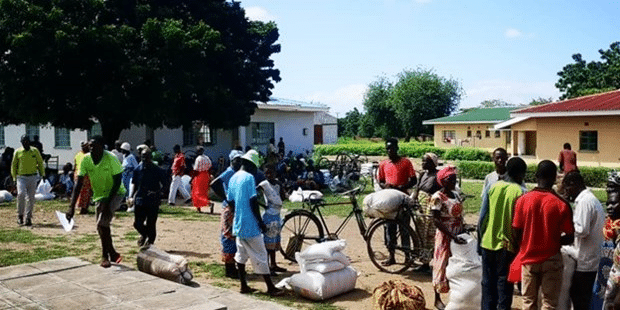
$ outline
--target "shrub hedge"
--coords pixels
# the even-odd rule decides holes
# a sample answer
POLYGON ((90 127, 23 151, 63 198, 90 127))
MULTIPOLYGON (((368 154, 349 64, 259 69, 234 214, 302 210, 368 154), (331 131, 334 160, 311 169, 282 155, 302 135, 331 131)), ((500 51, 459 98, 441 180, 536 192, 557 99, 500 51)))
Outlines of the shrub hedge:
MULTIPOLYGON (((495 167, 492 162, 470 161, 457 161, 456 165, 462 178, 467 179, 476 179, 483 180, 486 175, 494 171, 495 167)), ((584 179, 587 186, 592 187, 606 187, 607 182, 608 172, 615 169, 603 167, 580 167, 579 169, 584 179)), ((536 164, 530 164, 527 168, 525 182, 532 183, 536 182, 535 174, 537 166, 536 164)))
MULTIPOLYGON (((488 152, 482 149, 460 147, 448 149, 435 147, 432 143, 424 142, 399 143, 399 154, 403 156, 418 158, 422 157, 425 153, 430 152, 437 154, 440 158, 448 160, 468 160, 473 161, 477 160, 491 162, 491 156, 488 152)), ((341 153, 348 153, 364 155, 387 156, 384 143, 370 143, 347 143, 331 145, 315 145, 314 150, 316 156, 333 155, 337 155, 341 153)))

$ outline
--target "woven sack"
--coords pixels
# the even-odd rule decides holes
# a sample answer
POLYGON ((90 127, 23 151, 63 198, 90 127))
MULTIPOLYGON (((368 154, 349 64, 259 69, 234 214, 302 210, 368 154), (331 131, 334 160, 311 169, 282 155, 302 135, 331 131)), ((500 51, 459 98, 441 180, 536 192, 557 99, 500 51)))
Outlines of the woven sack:
POLYGON ((426 302, 422 290, 417 286, 413 285, 409 285, 400 280, 390 280, 375 288, 373 292, 373 308, 383 310, 426 310, 426 302))

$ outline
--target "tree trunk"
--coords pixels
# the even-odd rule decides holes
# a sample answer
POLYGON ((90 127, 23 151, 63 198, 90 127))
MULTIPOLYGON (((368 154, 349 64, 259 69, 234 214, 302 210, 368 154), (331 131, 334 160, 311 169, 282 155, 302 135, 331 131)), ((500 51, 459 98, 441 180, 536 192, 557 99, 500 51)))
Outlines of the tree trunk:
POLYGON ((111 150, 114 146, 115 141, 119 139, 121 131, 124 129, 122 125, 112 121, 100 121, 101 126, 102 130, 102 134, 103 138, 108 150, 111 150))
POLYGON ((410 142, 411 136, 409 133, 407 133, 404 139, 404 142, 410 142))

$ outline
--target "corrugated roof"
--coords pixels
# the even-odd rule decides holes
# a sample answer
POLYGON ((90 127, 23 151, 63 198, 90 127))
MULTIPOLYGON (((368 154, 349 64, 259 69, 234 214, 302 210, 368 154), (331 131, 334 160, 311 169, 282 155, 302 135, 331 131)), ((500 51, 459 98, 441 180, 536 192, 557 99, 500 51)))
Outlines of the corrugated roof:
POLYGON ((620 111, 620 90, 617 90, 608 92, 586 96, 550 103, 538 106, 530 107, 513 111, 512 112, 513 115, 518 116, 522 114, 547 113, 560 113, 583 112, 595 112, 620 111))
POLYGON ((451 116, 433 119, 424 121, 423 124, 428 125, 434 124, 451 123, 497 123, 505 121, 510 119, 510 115, 511 111, 517 109, 514 107, 500 107, 496 108, 486 108, 476 109, 463 113, 451 116))
POLYGON ((323 104, 311 102, 306 102, 295 100, 281 98, 271 97, 269 101, 266 103, 259 102, 257 103, 260 107, 261 105, 270 106, 278 106, 296 108, 306 109, 329 110, 328 106, 323 104))

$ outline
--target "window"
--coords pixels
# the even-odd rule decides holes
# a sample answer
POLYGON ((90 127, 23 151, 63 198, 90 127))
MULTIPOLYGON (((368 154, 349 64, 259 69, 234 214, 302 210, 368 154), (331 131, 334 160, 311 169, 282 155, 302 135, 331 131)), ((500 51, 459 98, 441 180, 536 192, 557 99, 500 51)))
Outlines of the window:
POLYGON ((5 129, 4 125, 0 124, 0 147, 4 147, 6 145, 5 142, 5 129))
POLYGON ((274 128, 274 123, 251 123, 252 143, 250 143, 254 146, 263 145, 268 145, 270 139, 275 137, 274 128))
POLYGON ((206 145, 210 145, 215 144, 215 130, 208 125, 201 122, 193 122, 193 125, 191 127, 183 126, 183 146, 206 145))
POLYGON ((583 151, 597 151, 598 149, 598 136, 597 131, 580 131, 580 150, 583 151))
POLYGON ((467 133, 467 137, 471 137, 472 135, 472 134, 471 130, 468 130, 467 133))
POLYGON ((452 143, 454 140, 455 142, 456 135, 454 130, 444 130, 442 133, 443 141, 447 143, 452 143))
POLYGON ((486 130, 485 132, 485 136, 486 138, 490 138, 491 136, 491 134, 489 130, 486 130))
POLYGON ((500 138, 501 136, 501 131, 497 130, 496 129, 494 137, 496 138, 500 138))
POLYGON ((482 137, 481 132, 479 129, 477 132, 476 130, 476 137, 480 139, 482 137))
POLYGON ((26 124, 26 131, 25 133, 28 137, 30 141, 33 141, 35 135, 40 137, 40 134, 39 127, 35 125, 32 125, 26 124))
POLYGON ((102 131, 101 124, 99 123, 94 123, 91 127, 87 132, 87 139, 89 142, 91 138, 95 136, 102 136, 102 131))
POLYGON ((55 148, 63 148, 67 149, 71 148, 70 137, 70 133, 69 129, 65 128, 60 128, 56 127, 54 128, 55 144, 55 148))

